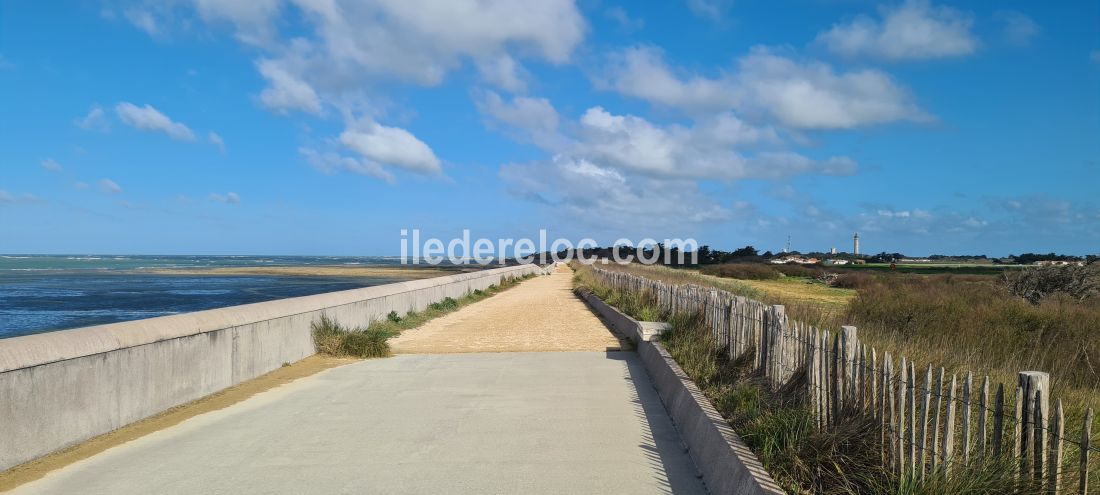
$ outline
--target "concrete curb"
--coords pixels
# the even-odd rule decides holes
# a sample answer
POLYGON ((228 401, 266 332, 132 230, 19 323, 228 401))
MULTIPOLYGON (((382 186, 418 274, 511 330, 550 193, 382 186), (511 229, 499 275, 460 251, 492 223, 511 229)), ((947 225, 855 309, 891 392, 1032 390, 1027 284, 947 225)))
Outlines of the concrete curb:
POLYGON ((722 417, 693 381, 685 373, 660 343, 645 339, 644 322, 639 322, 612 307, 590 292, 582 292, 581 296, 614 330, 631 338, 666 408, 673 420, 710 493, 719 494, 781 494, 785 493, 766 471, 762 464, 722 417))

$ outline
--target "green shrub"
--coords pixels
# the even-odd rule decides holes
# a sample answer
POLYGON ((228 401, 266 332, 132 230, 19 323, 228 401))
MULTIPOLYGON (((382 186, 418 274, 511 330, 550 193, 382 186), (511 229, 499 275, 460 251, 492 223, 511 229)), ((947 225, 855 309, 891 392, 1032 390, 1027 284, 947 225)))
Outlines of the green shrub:
POLYGON ((396 311, 391 311, 387 316, 387 320, 394 323, 398 323, 400 322, 402 318, 400 317, 396 311))

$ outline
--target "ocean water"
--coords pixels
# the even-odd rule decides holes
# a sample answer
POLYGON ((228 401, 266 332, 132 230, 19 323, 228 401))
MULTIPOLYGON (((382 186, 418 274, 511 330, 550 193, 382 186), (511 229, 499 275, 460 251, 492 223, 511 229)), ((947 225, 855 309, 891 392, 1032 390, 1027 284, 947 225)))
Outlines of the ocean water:
POLYGON ((383 284, 403 280, 393 278, 254 275, 168 275, 144 272, 149 269, 260 266, 347 265, 397 265, 400 260, 390 257, 293 257, 199 256, 36 256, 0 255, 0 338, 167 315, 383 284))

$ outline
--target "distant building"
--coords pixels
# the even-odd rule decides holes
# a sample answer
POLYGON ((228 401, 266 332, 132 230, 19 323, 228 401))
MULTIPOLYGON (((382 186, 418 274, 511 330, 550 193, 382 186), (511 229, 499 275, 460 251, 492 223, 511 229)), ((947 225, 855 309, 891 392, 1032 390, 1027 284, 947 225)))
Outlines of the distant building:
POLYGON ((1044 260, 1040 261, 1037 261, 1032 264, 1035 266, 1071 266, 1069 265, 1078 266, 1084 266, 1086 262, 1080 261, 1074 261, 1052 260, 1044 260))
POLYGON ((853 241, 853 254, 857 256, 860 254, 860 239, 859 237, 858 232, 854 234, 853 241))
POLYGON ((836 247, 832 247, 830 251, 831 256, 832 255, 836 255, 837 254, 837 250, 836 247))
POLYGON ((849 260, 839 259, 827 259, 822 262, 824 266, 844 265, 849 264, 849 260))

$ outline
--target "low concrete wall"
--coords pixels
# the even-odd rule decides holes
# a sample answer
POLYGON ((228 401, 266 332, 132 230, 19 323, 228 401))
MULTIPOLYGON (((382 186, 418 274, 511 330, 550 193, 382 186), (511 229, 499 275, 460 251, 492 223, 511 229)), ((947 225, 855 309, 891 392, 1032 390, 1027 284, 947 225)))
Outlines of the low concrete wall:
POLYGON ((785 493, 770 476, 757 458, 733 430, 696 385, 685 373, 659 342, 646 340, 643 324, 607 304, 592 293, 582 293, 582 297, 613 329, 631 338, 665 406, 688 448, 689 454, 701 473, 708 490, 711 494, 781 494, 785 493))
POLYGON ((364 326, 392 311, 422 310, 431 303, 499 283, 503 277, 544 273, 538 265, 523 265, 259 303, 0 340, 0 470, 4 470, 255 377, 315 353, 310 324, 324 314, 347 326, 364 326))

